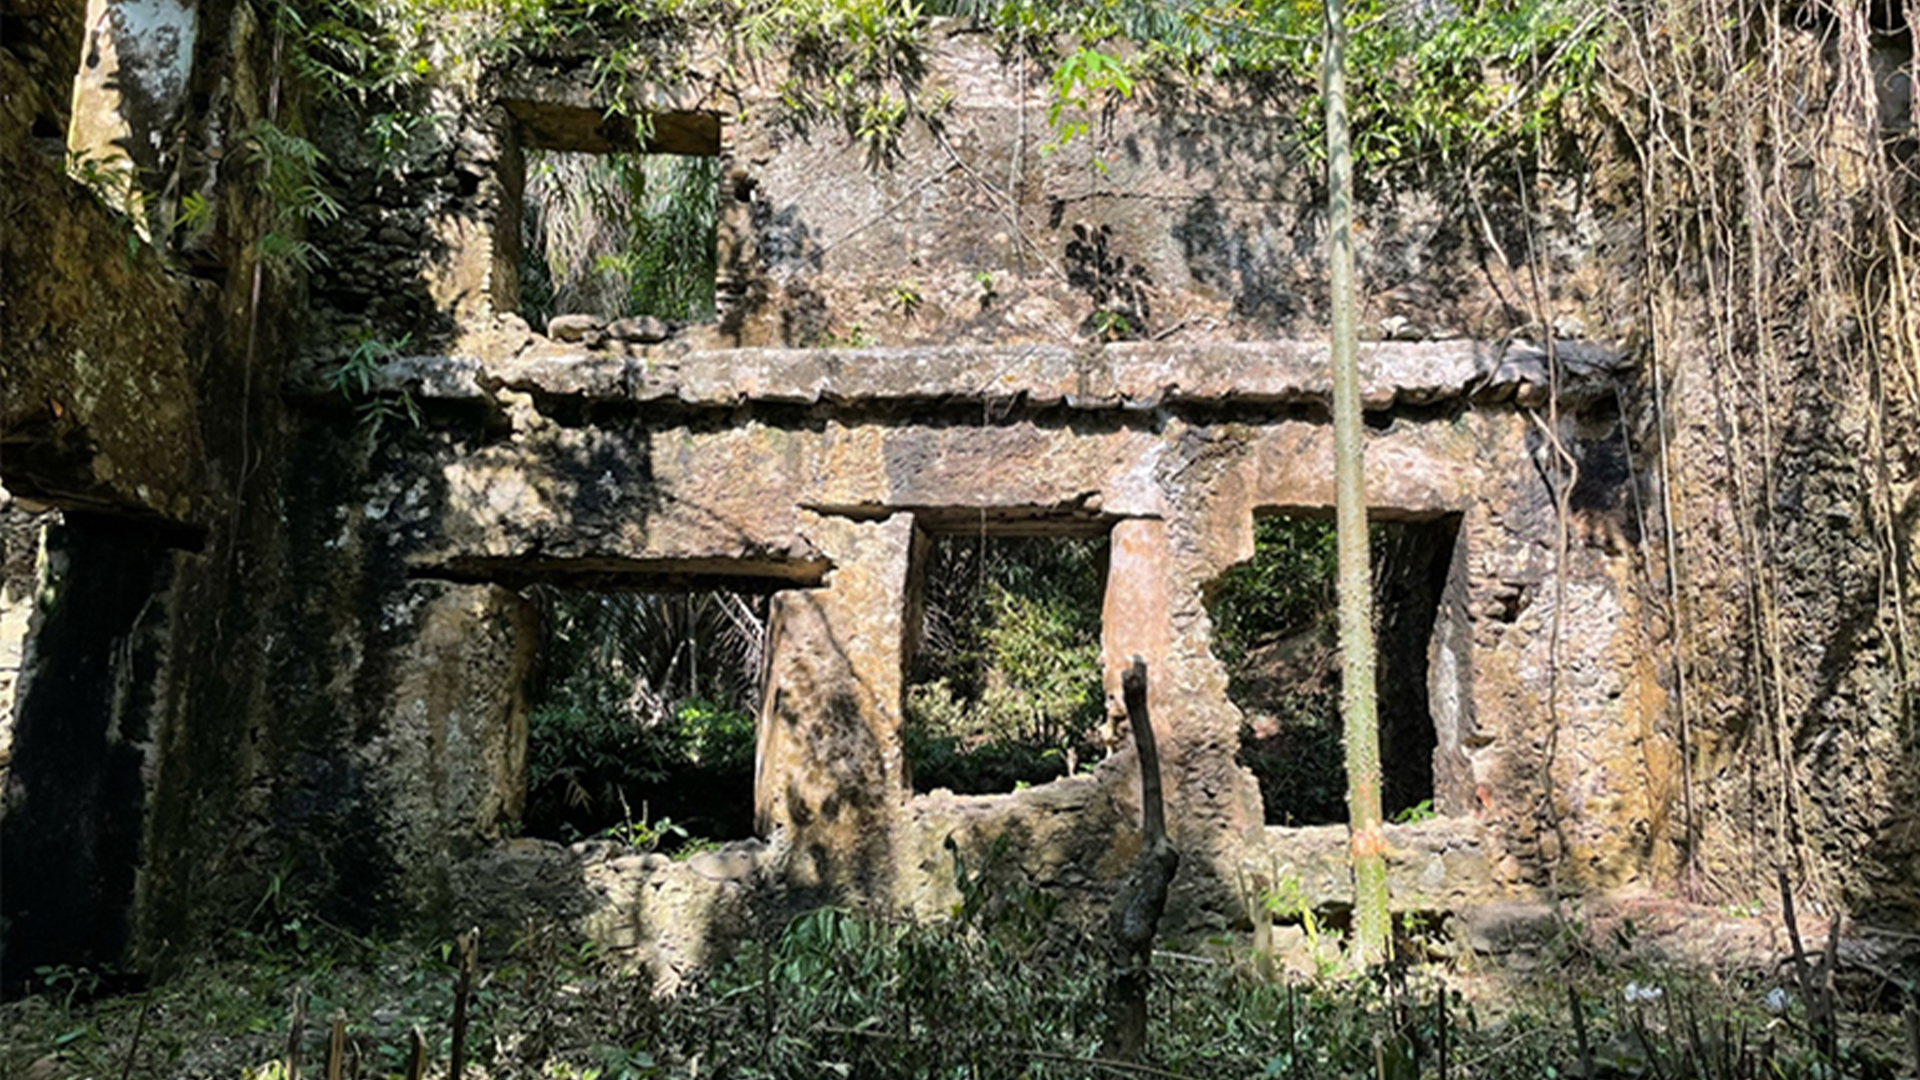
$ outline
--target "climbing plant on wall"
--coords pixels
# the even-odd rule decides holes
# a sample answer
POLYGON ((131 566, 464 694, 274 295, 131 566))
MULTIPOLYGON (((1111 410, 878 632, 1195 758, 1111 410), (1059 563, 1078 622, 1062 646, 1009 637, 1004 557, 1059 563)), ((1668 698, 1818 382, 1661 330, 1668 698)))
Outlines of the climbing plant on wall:
MULTIPOLYGON (((1575 112, 1594 86, 1609 24, 1597 6, 1562 0, 1478 0, 1457 4, 1410 3, 1405 0, 1363 0, 1347 10, 1353 30, 1346 57, 1355 160, 1361 172, 1482 166, 1499 157, 1531 160, 1540 144, 1568 142, 1575 112)), ((1173 0, 1073 0, 1058 4, 1025 0, 938 0, 933 10, 971 17, 1019 43, 1076 41, 1056 68, 1054 129, 1068 135, 1085 131, 1083 116, 1107 92, 1131 96, 1135 85, 1199 75, 1250 80, 1292 98, 1298 148, 1314 158, 1324 155, 1325 117, 1320 91, 1325 6, 1322 0, 1173 0), (1092 80, 1073 77, 1075 70, 1094 73, 1092 80)))

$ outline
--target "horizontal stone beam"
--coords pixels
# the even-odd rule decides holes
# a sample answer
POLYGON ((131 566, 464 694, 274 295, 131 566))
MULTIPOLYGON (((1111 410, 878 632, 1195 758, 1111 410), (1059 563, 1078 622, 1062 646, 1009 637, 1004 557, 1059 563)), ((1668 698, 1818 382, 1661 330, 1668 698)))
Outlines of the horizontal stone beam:
POLYGON ((415 563, 409 570, 414 576, 455 581, 497 583, 517 588, 539 583, 605 591, 667 592, 687 590, 726 589, 745 592, 770 592, 789 588, 820 586, 832 564, 818 552, 811 551, 787 558, 668 558, 644 559, 604 556, 582 557, 489 557, 463 556, 415 563))
POLYGON ((721 120, 717 113, 697 111, 667 111, 648 113, 639 124, 634 117, 597 108, 549 102, 508 100, 502 104, 516 123, 523 145, 552 151, 590 153, 634 152, 716 157, 721 152, 721 120))
MULTIPOLYGON (((750 404, 1025 403, 1090 411, 1148 410, 1165 405, 1210 406, 1325 405, 1330 399, 1328 352, 1324 342, 1280 341, 1191 345, 1121 343, 1102 346, 940 346, 845 349, 691 349, 672 345, 587 348, 537 339, 535 344, 503 357, 419 356, 396 359, 384 366, 374 384, 376 392, 406 392, 426 400, 486 400, 502 389, 537 395, 717 408, 750 404)), ((1552 386, 1548 349, 1521 340, 1506 344, 1458 341, 1366 343, 1361 349, 1362 401, 1371 412, 1454 402, 1544 404, 1552 386)), ((1563 401, 1611 395, 1632 364, 1614 349, 1585 342, 1561 342, 1553 351, 1563 401)))

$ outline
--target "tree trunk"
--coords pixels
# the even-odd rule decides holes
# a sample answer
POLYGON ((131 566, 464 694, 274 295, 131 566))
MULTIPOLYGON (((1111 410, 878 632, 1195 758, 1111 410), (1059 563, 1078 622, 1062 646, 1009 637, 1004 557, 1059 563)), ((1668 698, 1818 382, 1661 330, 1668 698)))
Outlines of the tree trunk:
POLYGON ((1136 747, 1142 784, 1143 845, 1127 881, 1112 910, 1113 955, 1108 990, 1110 1028, 1100 1056, 1123 1061, 1140 1062, 1146 1049, 1147 996, 1150 982, 1149 966, 1153 940, 1180 857, 1166 835, 1162 787, 1156 743, 1147 712, 1147 672, 1145 662, 1136 655, 1122 679, 1124 701, 1136 747))
POLYGON ((1343 0, 1327 0, 1328 33, 1323 74, 1327 113, 1332 382, 1333 388, 1342 704, 1355 903, 1351 959, 1358 967, 1377 963, 1387 955, 1389 922, 1381 801, 1381 775, 1369 574, 1368 533, 1363 474, 1363 427, 1360 409, 1352 236, 1352 159, 1344 71, 1347 34, 1343 0))

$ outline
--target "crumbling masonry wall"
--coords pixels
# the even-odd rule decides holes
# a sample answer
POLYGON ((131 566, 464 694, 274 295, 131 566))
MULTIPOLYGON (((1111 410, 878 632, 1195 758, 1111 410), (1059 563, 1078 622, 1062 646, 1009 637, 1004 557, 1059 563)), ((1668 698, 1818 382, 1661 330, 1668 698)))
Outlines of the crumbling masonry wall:
MULTIPOLYGON (((785 913, 827 901, 938 916, 953 903, 952 855, 1006 839, 1020 870, 1090 914, 1137 847, 1138 776, 1124 747, 1088 773, 1005 796, 914 795, 899 732, 916 534, 957 527, 1107 534, 1111 550, 1101 648, 1112 700, 1129 659, 1146 659, 1174 838, 1184 852, 1172 922, 1188 931, 1241 924, 1251 888, 1291 881, 1309 904, 1338 907, 1348 895, 1343 828, 1266 828, 1206 611, 1210 589, 1250 552, 1256 513, 1323 513, 1332 501, 1317 179, 1290 142, 1286 108, 1232 85, 1167 87, 1113 113, 1092 137, 1046 155, 1044 77, 962 26, 927 31, 925 87, 951 93, 935 124, 910 124, 887 165, 835 127, 799 124, 777 105, 778 72, 695 61, 676 86, 640 88, 656 148, 722 159, 717 320, 641 332, 577 322, 551 338, 516 315, 525 148, 596 151, 640 145, 576 58, 465 75, 422 95, 436 120, 382 158, 347 110, 284 98, 324 147, 346 214, 308 235, 329 264, 307 279, 267 275, 257 304, 246 177, 190 152, 141 164, 225 200, 219 231, 169 248, 197 269, 185 275, 142 247, 107 291, 91 273, 126 246, 110 219, 26 141, 6 146, 7 187, 57 232, 57 295, 10 291, 0 479, 75 530, 93 513, 141 529, 120 574, 148 577, 58 661, 118 664, 134 694, 30 708, 49 667, 23 666, 13 729, 112 731, 131 789, 71 810, 137 837, 84 867, 51 850, 8 860, 117 876, 104 904, 122 936, 55 935, 48 955, 91 958, 128 950, 148 964, 274 895, 357 929, 556 919, 673 977, 785 913), (774 595, 754 798, 757 838, 676 862, 612 845, 510 839, 525 787, 527 684, 537 633, 521 588, 537 582, 646 589, 728 584, 774 595), (356 342, 389 346, 367 394, 345 399, 328 378, 356 342), (132 325, 146 338, 124 358, 94 361, 132 325)), ((1683 773, 1654 620, 1644 610, 1647 535, 1661 504, 1633 357, 1589 241, 1617 208, 1545 198, 1537 221, 1563 254, 1551 322, 1604 340, 1538 341, 1474 254, 1473 230, 1432 193, 1406 189, 1367 206, 1361 258, 1378 337, 1364 348, 1369 502, 1376 517, 1457 524, 1428 659, 1436 817, 1388 829, 1395 904, 1435 911, 1672 885, 1687 836, 1676 820, 1683 773)), ((273 77, 253 8, 202 4, 180 130, 202 150, 265 114, 273 77)), ((45 843, 33 795, 72 770, 17 741, 1 828, 10 853, 45 843)), ((38 68, 3 50, 6 77, 48 102, 79 62, 76 45, 38 68)), ((9 890, 3 940, 11 966, 35 914, 9 890)), ((4 615, 17 622, 29 595, 10 546, 4 615)), ((39 629, 25 652, 60 644, 39 629)))

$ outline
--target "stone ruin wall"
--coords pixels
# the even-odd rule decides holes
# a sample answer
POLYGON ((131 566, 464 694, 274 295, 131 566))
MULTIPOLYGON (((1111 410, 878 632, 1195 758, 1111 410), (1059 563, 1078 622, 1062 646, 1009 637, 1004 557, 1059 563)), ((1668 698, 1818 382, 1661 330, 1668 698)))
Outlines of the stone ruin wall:
MULTIPOLYGON (((854 351, 590 351, 538 345, 517 356, 468 363, 457 385, 440 359, 393 365, 388 372, 427 401, 504 407, 512 433, 448 429, 420 436, 335 517, 366 549, 393 552, 416 583, 384 600, 382 621, 417 641, 463 641, 529 624, 509 586, 534 581, 760 580, 778 591, 755 804, 768 843, 677 863, 517 840, 451 872, 497 906, 499 880, 588 883, 571 903, 622 941, 670 934, 677 921, 621 899, 721 876, 731 889, 797 888, 934 914, 954 902, 946 838, 981 846, 1005 832, 1026 871, 1097 908, 1137 843, 1137 779, 1124 752, 1082 776, 1007 796, 913 795, 903 771, 900 714, 915 530, 1107 531, 1112 547, 1102 639, 1110 692, 1129 656, 1145 657, 1175 836, 1188 854, 1180 915, 1190 927, 1236 923, 1243 879, 1297 876, 1313 903, 1338 905, 1346 894, 1344 828, 1264 828, 1253 777, 1234 763, 1241 717, 1226 699, 1226 671, 1209 650, 1206 587, 1250 552, 1255 511, 1325 509, 1331 503, 1324 348, 1280 342, 1183 347, 908 347, 854 351), (956 391, 984 364, 999 372, 991 393, 956 391)), ((1369 441, 1369 497, 1381 516, 1459 522, 1447 599, 1434 634, 1436 820, 1390 828, 1396 904, 1414 911, 1554 896, 1546 867, 1558 864, 1560 889, 1603 890, 1651 878, 1664 855, 1642 841, 1670 808, 1645 744, 1660 719, 1628 618, 1623 560, 1599 543, 1576 542, 1562 620, 1562 739, 1575 750, 1555 766, 1572 808, 1556 830, 1540 813, 1553 511, 1536 476, 1509 467, 1539 454, 1537 425, 1514 407, 1474 402, 1543 388, 1538 354, 1465 342, 1382 344, 1368 352, 1367 394, 1382 425, 1369 441)), ((409 645, 384 717, 426 714, 388 727, 369 753, 399 755, 415 731, 449 729, 498 709, 512 676, 460 679, 457 698, 420 697, 418 665, 448 662, 425 645, 409 645)), ((484 836, 521 781, 484 749, 512 739, 475 733, 470 757, 387 770, 401 778, 432 771, 492 777, 454 810, 484 836)), ((422 853, 443 842, 445 818, 415 808, 421 793, 394 798, 396 842, 422 853)), ((1611 422, 1598 423, 1577 446, 1597 460, 1618 443, 1611 422)), ((1603 539, 1621 528, 1616 514, 1592 510, 1586 526, 1603 539)), ((511 731, 515 717, 495 711, 495 732, 511 731)))
MULTIPOLYGON (((376 331, 401 304, 454 311, 448 350, 389 362, 384 390, 411 394, 436 421, 357 462, 359 486, 328 517, 332 546, 403 566, 407 587, 383 595, 381 623, 394 694, 373 708, 365 774, 488 777, 435 805, 402 778, 386 796, 389 844, 433 868, 403 888, 499 913, 525 909, 520 882, 616 943, 665 949, 669 968, 690 962, 681 905, 830 896, 936 914, 954 900, 945 842, 1012 836, 1027 873, 1096 905, 1130 857, 1135 778, 1119 754, 1093 773, 1008 797, 913 796, 904 773, 899 729, 915 536, 977 524, 1029 532, 1107 530, 1113 546, 1103 643, 1110 684, 1132 654, 1148 658, 1175 826, 1191 859, 1178 912, 1189 927, 1239 923, 1247 882, 1297 877, 1311 902, 1338 905, 1346 893, 1343 829, 1266 829, 1251 776, 1234 763, 1240 721, 1208 645, 1207 588, 1249 552, 1254 512, 1330 508, 1324 349, 1304 343, 1323 306, 1311 171, 1295 163, 1278 111, 1195 91, 1114 119, 1097 140, 1042 155, 1044 99, 976 33, 936 32, 926 83, 955 91, 939 132, 911 128, 897 166, 878 170, 837 132, 794 133, 758 86, 718 88, 696 76, 672 92, 655 124, 656 147, 722 157, 720 319, 649 346, 577 328, 552 341, 512 315, 522 147, 605 150, 608 126, 580 76, 522 69, 467 105, 444 140, 465 199, 444 184, 375 182, 383 193, 435 192, 342 227, 346 273, 315 286, 316 324, 376 331), (676 865, 598 847, 484 842, 516 795, 511 677, 465 679, 454 701, 417 697, 426 667, 455 662, 405 639, 455 641, 531 625, 512 588, 533 581, 644 585, 689 579, 779 587, 755 804, 765 844, 676 865), (417 731, 452 729, 491 716, 465 761, 432 762, 417 731), (1127 310, 1142 341, 1099 344, 1088 320, 1099 309, 1127 310), (481 868, 440 857, 450 820, 481 868), (731 93, 747 106, 701 123, 731 93)), ((1625 441, 1616 404, 1633 375, 1612 347, 1569 341, 1563 437, 1596 478, 1579 491, 1562 597, 1553 585, 1556 533, 1542 429, 1547 378, 1540 348, 1476 340, 1509 314, 1457 251, 1459 225, 1409 193, 1378 207, 1366 249, 1378 316, 1405 338, 1369 349, 1370 499, 1380 516, 1458 522, 1458 550, 1436 641, 1436 821, 1394 829, 1396 901, 1410 910, 1449 909, 1655 880, 1672 863, 1662 830, 1673 796, 1658 678, 1634 650, 1625 441), (1543 812, 1550 630, 1561 602, 1560 641, 1558 814, 1543 812)), ((1601 319, 1570 290, 1562 325, 1601 319)), ((528 655, 505 640, 484 656, 528 655)))
MULTIPOLYGON (((768 87, 700 76, 657 98, 656 148, 722 157, 720 319, 647 345, 577 331, 553 341, 514 316, 522 148, 603 151, 621 138, 575 63, 488 76, 435 94, 439 120, 386 163, 356 150, 352 117, 312 109, 349 214, 312 235, 331 266, 275 300, 263 345, 242 349, 248 266, 233 255, 218 270, 214 326, 155 313, 147 332, 174 330, 196 415, 104 408, 43 434, 44 393, 8 402, 6 478, 41 506, 131 508, 152 526, 136 547, 73 544, 94 565, 129 565, 127 640, 144 693, 102 704, 109 729, 140 728, 133 853, 135 880, 110 889, 136 951, 253 906, 276 873, 296 878, 324 914, 351 924, 479 920, 505 927, 541 911, 675 974, 780 912, 829 901, 938 914, 954 901, 948 837, 967 848, 1005 834, 1026 874, 1095 911, 1137 845, 1137 778, 1124 751, 1083 775, 1003 797, 911 793, 898 732, 916 536, 966 527, 1110 535, 1103 654, 1110 684, 1131 655, 1146 657, 1174 831, 1185 854, 1172 915, 1185 930, 1244 924, 1244 882, 1295 875, 1312 903, 1339 905, 1347 893, 1343 828, 1265 828, 1253 777, 1234 763, 1240 721, 1209 645, 1208 587, 1250 551, 1253 514, 1331 505, 1317 191, 1288 143, 1284 111, 1221 88, 1172 88, 1115 114, 1095 138, 1045 156, 1043 83, 975 33, 935 28, 927 82, 954 92, 939 131, 910 127, 897 163, 877 170, 840 132, 783 123, 768 87), (610 848, 501 838, 524 795, 526 697, 537 624, 517 588, 533 583, 750 583, 777 594, 755 801, 761 839, 676 862, 610 848), (424 423, 366 425, 324 385, 323 372, 356 334, 409 345, 381 371, 376 392, 413 398, 424 423), (184 427, 202 451, 127 454, 167 483, 98 493, 126 473, 98 467, 118 438, 135 447, 153 413, 184 427), (1100 311, 1125 312, 1131 341, 1100 343, 1100 311)), ((1539 345, 1507 337, 1517 315, 1439 196, 1410 190, 1379 196, 1364 214, 1368 322, 1405 339, 1365 347, 1369 494, 1376 516, 1457 523, 1456 549, 1431 649, 1437 818, 1388 830, 1396 905, 1453 912, 1672 884, 1679 769, 1665 687, 1638 598, 1653 491, 1632 363, 1610 340, 1561 342, 1556 380, 1539 345), (1563 534, 1549 483, 1557 441, 1581 466, 1563 534)), ((1592 207, 1548 211, 1561 332, 1624 330, 1593 256, 1605 237, 1592 207)), ((258 101, 260 48, 234 17, 215 54, 258 101)), ((14 370, 60 392, 92 368, 61 366, 52 350, 8 356, 14 370)), ((138 289, 177 289, 174 278, 137 265, 138 289)))

